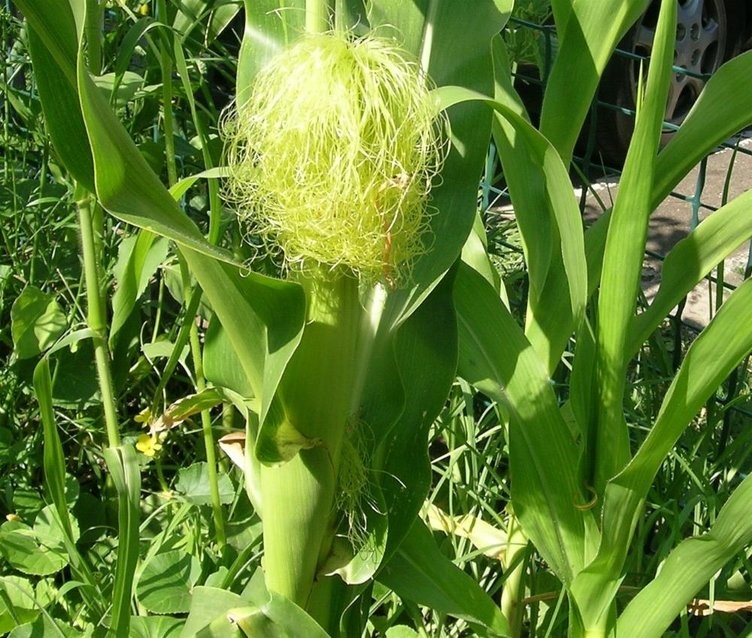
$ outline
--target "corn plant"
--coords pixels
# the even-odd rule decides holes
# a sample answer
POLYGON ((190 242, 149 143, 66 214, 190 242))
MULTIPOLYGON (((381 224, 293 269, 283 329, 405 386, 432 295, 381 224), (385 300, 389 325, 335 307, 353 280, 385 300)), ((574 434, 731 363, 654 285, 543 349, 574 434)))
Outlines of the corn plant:
MULTIPOLYGON (((487 280, 464 265, 454 286, 460 331, 460 374, 510 409, 509 438, 513 511, 524 532, 565 587, 570 603, 569 635, 660 635, 696 592, 728 561, 750 543, 750 478, 742 480, 707 534, 680 543, 666 560, 660 573, 622 609, 615 604, 626 558, 651 483, 676 440, 719 385, 751 350, 749 282, 740 286, 693 344, 667 391, 650 433, 635 452, 631 443, 623 406, 627 367, 639 348, 677 303, 725 256, 750 237, 749 192, 724 206, 677 245, 666 258, 660 292, 648 308, 637 314, 636 303, 649 215, 692 166, 712 147, 749 123, 750 93, 738 94, 735 88, 752 63, 749 53, 732 61, 712 80, 675 139, 660 151, 658 146, 672 58, 676 2, 662 2, 654 52, 640 98, 636 128, 613 209, 583 235, 566 170, 597 79, 622 31, 647 3, 553 3, 560 48, 545 95, 540 132, 535 131, 521 118, 509 118, 508 111, 524 112, 506 77, 500 73, 497 90, 503 116, 495 123, 495 135, 523 240, 530 281, 524 329, 519 328, 487 280), (550 380, 572 333, 576 341, 567 401, 559 407, 550 380)), ((517 632, 515 601, 508 600, 507 614, 517 632)), ((499 48, 496 58, 503 66, 505 53, 499 48)), ((447 100, 461 98, 446 89, 447 100)))
MULTIPOLYGON (((30 26, 31 51, 50 138, 76 185, 89 306, 89 329, 82 337, 94 341, 109 443, 105 458, 120 500, 117 572, 110 611, 91 601, 114 635, 128 635, 138 554, 139 478, 133 447, 120 441, 117 410, 109 393, 108 346, 91 226, 98 206, 140 230, 138 241, 148 248, 159 234, 173 241, 187 285, 199 287, 188 302, 194 314, 203 294, 212 316, 202 345, 194 328, 190 339, 204 389, 193 408, 228 401, 245 418, 245 434, 223 441, 244 471, 246 490, 263 523, 264 567, 241 593, 214 586, 194 586, 183 635, 362 635, 374 580, 407 599, 464 620, 479 635, 520 635, 523 578, 508 578, 500 609, 476 583, 441 554, 418 515, 430 485, 427 432, 445 403, 456 373, 508 408, 511 481, 510 531, 530 540, 568 593, 571 635, 659 635, 701 586, 751 539, 749 478, 739 485, 708 535, 679 544, 659 575, 622 610, 615 603, 636 521, 658 467, 692 417, 752 346, 748 284, 736 291, 688 352, 647 440, 633 453, 622 409, 626 369, 635 352, 687 291, 751 233, 747 194, 717 211, 678 245, 666 261, 662 290, 647 311, 634 314, 648 215, 687 171, 715 144, 749 123, 752 97, 741 81, 752 65, 749 53, 731 62, 709 83, 699 103, 668 147, 657 152, 673 47, 674 0, 663 1, 656 45, 641 97, 636 131, 615 208, 585 233, 566 167, 609 54, 648 1, 553 2, 560 45, 545 97, 540 132, 531 126, 512 86, 500 31, 513 7, 504 0, 480 0, 469 6, 432 0, 245 1, 246 27, 238 64, 236 101, 221 125, 228 142, 226 194, 248 236, 283 267, 284 278, 264 276, 222 247, 216 185, 206 236, 175 201, 195 179, 218 177, 214 170, 180 181, 168 161, 167 185, 151 170, 94 80, 98 74, 100 6, 92 1, 17 0, 30 26), (492 132, 515 206, 531 283, 523 329, 511 315, 475 230, 478 182, 492 132), (573 335, 576 345, 568 401, 560 407, 550 382, 573 335)), ((49 372, 44 358, 35 375, 45 429, 47 481, 74 572, 90 593, 97 584, 78 552, 66 507, 62 456, 49 397, 49 372)), ((162 75, 187 81, 187 70, 168 24, 156 25, 166 32, 162 75)), ((215 476, 212 496, 217 542, 222 545, 223 519, 215 476)), ((208 464, 216 472, 211 424, 203 421, 208 464)), ((170 126, 170 80, 163 87, 166 129, 170 126)))

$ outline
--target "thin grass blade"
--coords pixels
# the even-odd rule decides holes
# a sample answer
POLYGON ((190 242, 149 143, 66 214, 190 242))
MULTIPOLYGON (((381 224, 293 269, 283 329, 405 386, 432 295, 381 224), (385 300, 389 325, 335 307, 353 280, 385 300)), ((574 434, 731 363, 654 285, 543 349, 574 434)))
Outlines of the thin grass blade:
POLYGON ((111 600, 112 606, 110 629, 116 637, 129 635, 130 613, 135 575, 139 554, 139 529, 141 480, 137 454, 131 445, 124 445, 118 448, 106 448, 103 453, 108 470, 118 495, 118 540, 115 576, 111 600))

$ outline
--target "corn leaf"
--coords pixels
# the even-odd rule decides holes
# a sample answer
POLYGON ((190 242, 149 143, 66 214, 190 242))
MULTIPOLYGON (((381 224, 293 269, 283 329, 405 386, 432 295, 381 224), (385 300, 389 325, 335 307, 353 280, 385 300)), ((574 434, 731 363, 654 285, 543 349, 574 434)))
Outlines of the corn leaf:
POLYGON ((714 212, 674 246, 667 256, 661 269, 661 284, 650 306, 634 319, 626 352, 631 357, 674 307, 723 259, 729 255, 744 242, 752 238, 752 191, 748 191, 714 212))
MULTIPOLYGON (((677 133, 659 154, 657 159, 651 197, 651 206, 654 210, 690 170, 719 144, 735 133, 752 124, 752 85, 745 80, 752 74, 752 52, 748 52, 731 60, 721 67, 706 84, 698 100, 677 133)), ((591 295, 599 281, 607 229, 612 213, 608 211, 588 229, 585 236, 588 261, 588 290, 591 295)))
POLYGON ((624 352, 636 305, 646 241, 649 216, 652 211, 651 194, 655 161, 668 94, 675 39, 676 5, 674 0, 663 0, 661 8, 643 102, 639 104, 634 136, 628 152, 606 240, 598 305, 596 375, 599 398, 595 447, 595 465, 594 488, 601 494, 607 480, 623 468, 630 457, 629 437, 623 414, 623 398, 626 368, 629 359, 624 352))
MULTIPOLYGON (((409 397, 399 418, 381 440, 375 459, 378 480, 387 508, 389 527, 387 555, 396 550, 413 523, 427 495, 431 481, 430 460, 427 453, 429 429, 444 405, 455 377, 457 365, 457 329, 452 298, 453 272, 449 273, 426 300, 397 331, 394 346, 395 363, 404 396, 409 397)), ((372 404, 379 399, 372 395, 368 402, 372 404)))
POLYGON ((748 476, 736 489, 721 509, 715 522, 709 532, 701 536, 688 539, 679 544, 669 555, 662 565, 656 578, 641 590, 618 618, 616 627, 618 635, 640 636, 646 638, 658 638, 663 635, 675 617, 680 614, 693 597, 723 566, 752 541, 752 476, 748 476))
POLYGON ((259 70, 263 67, 288 44, 292 42, 304 32, 305 22, 305 0, 244 0, 246 24, 239 55, 237 73, 236 99, 241 103, 248 98, 253 81, 259 70))
POLYGON ((649 5, 649 0, 601 0, 594 2, 587 0, 553 0, 552 4, 559 41, 559 50, 547 82, 542 109, 540 130, 550 141, 560 154, 565 164, 569 164, 576 141, 594 97, 599 80, 614 49, 629 28, 649 5))
POLYGON ((555 367, 572 332, 583 320, 587 291, 586 265, 581 219, 567 172, 555 150, 516 110, 513 97, 499 102, 460 87, 443 87, 436 90, 436 99, 442 109, 467 101, 480 101, 491 107, 498 116, 496 137, 524 243, 531 284, 531 290, 525 334, 541 356, 551 372, 555 367), (547 223, 541 223, 541 208, 548 217, 547 223))
MULTIPOLYGON (((488 95, 493 93, 493 70, 489 53, 492 40, 506 23, 512 8, 512 0, 478 0, 469 12, 464 4, 447 0, 416 0, 410 3, 399 0, 374 0, 368 3, 367 23, 379 33, 394 34, 408 52, 419 60, 437 86, 452 85, 463 86, 488 95)), ((475 219, 478 183, 483 167, 490 134, 491 114, 476 104, 456 105, 449 113, 452 145, 441 172, 441 178, 431 191, 431 249, 416 262, 412 275, 413 287, 391 293, 385 319, 394 325, 402 321, 413 312, 459 256, 475 219)))
POLYGON ((118 332, 124 325, 134 308, 139 297, 143 294, 150 279, 167 256, 168 242, 162 239, 158 241, 154 234, 146 230, 141 230, 135 236, 124 239, 120 244, 117 264, 113 270, 116 282, 116 288, 112 300, 113 315, 110 324, 110 341, 113 342, 118 332))
POLYGON ((258 586, 258 579, 253 579, 250 587, 241 596, 215 587, 198 586, 194 588, 190 613, 180 636, 184 638, 192 637, 223 638, 230 636, 262 636, 272 638, 304 637, 309 638, 326 638, 327 634, 312 618, 296 605, 278 594, 266 592, 262 583, 258 586))
POLYGON ((29 45, 34 69, 36 85, 38 89, 48 131, 55 149, 62 161, 74 177, 88 189, 93 190, 93 162, 90 149, 79 142, 87 137, 75 87, 75 63, 78 39, 75 21, 68 2, 20 0, 16 3, 29 22, 29 45), (55 25, 55 29, 49 29, 44 25, 55 25))
POLYGON ((459 271, 455 287, 455 304, 457 309, 460 341, 460 357, 459 374, 488 396, 509 406, 512 412, 509 437, 513 505, 526 533, 559 578, 566 583, 581 569, 591 548, 585 547, 586 529, 592 529, 594 522, 592 511, 578 507, 588 501, 577 478, 578 447, 559 409, 545 366, 495 292, 480 275, 463 265, 459 271))
MULTIPOLYGON (((243 276, 228 254, 205 240, 193 222, 181 212, 174 199, 152 171, 80 63, 68 58, 75 50, 69 43, 57 45, 60 38, 55 20, 64 18, 63 4, 52 3, 49 11, 33 12, 30 21, 44 43, 56 46, 54 59, 60 74, 69 79, 71 68, 77 73, 80 108, 78 112, 84 118, 95 167, 97 194, 105 208, 122 220, 176 241, 183 251, 190 268, 226 329, 256 396, 263 397, 262 419, 270 405, 283 371, 300 338, 304 314, 304 296, 299 286, 254 274, 243 276)), ((50 109, 58 106, 51 96, 50 109)), ((71 141, 80 147, 82 139, 71 141)), ((67 21, 73 20, 69 9, 67 21)), ((76 35, 69 28, 68 37, 76 35)), ((60 135, 71 133, 64 128, 60 135)))
POLYGON ((497 636, 510 636, 508 624, 497 605, 475 581, 456 566, 439 550, 431 534, 422 521, 417 520, 413 524, 395 556, 379 572, 377 579, 403 598, 429 607, 438 612, 454 616, 484 627, 487 631, 478 635, 497 636))
POLYGON ((752 50, 725 63, 709 80, 679 130, 658 156, 653 194, 654 204, 662 201, 686 174, 704 157, 727 138, 752 124, 752 84, 748 81, 752 73, 752 50))

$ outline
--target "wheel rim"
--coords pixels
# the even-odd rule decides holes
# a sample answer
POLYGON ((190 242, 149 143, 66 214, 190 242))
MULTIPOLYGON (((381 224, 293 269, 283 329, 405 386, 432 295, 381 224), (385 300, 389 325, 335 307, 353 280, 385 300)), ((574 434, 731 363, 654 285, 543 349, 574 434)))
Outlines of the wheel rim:
MULTIPOLYGON (((722 65, 726 48, 727 28, 726 10, 723 0, 678 0, 676 46, 673 64, 685 71, 673 73, 670 87, 665 120, 674 127, 680 125, 699 95, 709 76, 722 65)), ((633 53, 648 58, 652 51, 660 3, 654 2, 637 25, 633 45, 633 53)), ((632 83, 636 90, 640 64, 635 61, 632 65, 632 83)))

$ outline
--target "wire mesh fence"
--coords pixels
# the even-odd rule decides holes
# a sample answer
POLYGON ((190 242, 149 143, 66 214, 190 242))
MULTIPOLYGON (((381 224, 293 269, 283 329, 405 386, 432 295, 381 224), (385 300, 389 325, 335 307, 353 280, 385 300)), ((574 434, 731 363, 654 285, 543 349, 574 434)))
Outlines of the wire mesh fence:
MULTIPOLYGON (((670 249, 705 218, 737 195, 752 188, 752 128, 725 141, 698 164, 652 215, 646 248, 642 283, 645 303, 649 303, 660 283, 661 265, 670 249)), ((598 125, 598 120, 616 112, 627 131, 633 126, 635 111, 633 106, 610 101, 614 93, 600 90, 592 104, 590 115, 578 142, 572 174, 584 221, 587 226, 612 205, 618 186, 623 155, 619 157, 598 125)), ((745 242, 736 252, 719 265, 673 312, 670 326, 674 365, 678 367, 683 349, 718 310, 727 295, 752 274, 752 242, 745 242)), ((534 123, 539 117, 544 88, 558 49, 554 25, 513 18, 507 28, 507 44, 515 65, 515 85, 534 123)), ((481 187, 481 205, 491 241, 498 247, 508 288, 518 287, 517 294, 522 301, 526 293, 522 250, 516 230, 513 208, 493 146, 489 151, 485 175, 481 187)), ((750 377, 748 359, 728 380, 723 391, 712 401, 720 412, 725 431, 735 415, 746 420, 752 418, 752 399, 749 395, 750 377)), ((619 48, 610 62, 623 72, 648 63, 646 55, 619 48)), ((683 75, 704 84, 712 73, 697 73, 681 66, 673 66, 678 83, 683 75)), ((675 119, 664 123, 665 143, 681 122, 675 119)), ((627 83, 637 81, 633 75, 621 79, 627 83)), ((628 140, 618 140, 625 147, 628 140)))

